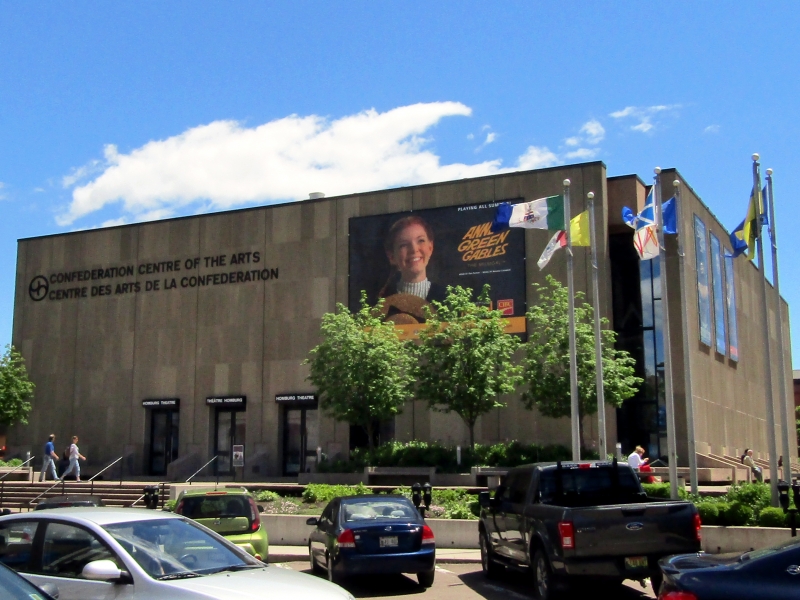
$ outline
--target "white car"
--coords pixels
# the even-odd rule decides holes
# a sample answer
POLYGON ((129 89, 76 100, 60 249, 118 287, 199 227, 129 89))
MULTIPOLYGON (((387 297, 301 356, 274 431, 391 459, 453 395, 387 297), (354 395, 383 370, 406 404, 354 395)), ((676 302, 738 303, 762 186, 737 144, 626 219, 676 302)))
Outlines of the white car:
POLYGON ((0 518, 0 560, 39 587, 52 583, 58 588, 59 600, 243 599, 298 600, 352 600, 352 596, 342 588, 316 577, 264 564, 207 528, 175 514, 152 510, 96 507, 92 508, 66 508, 10 515, 0 518))

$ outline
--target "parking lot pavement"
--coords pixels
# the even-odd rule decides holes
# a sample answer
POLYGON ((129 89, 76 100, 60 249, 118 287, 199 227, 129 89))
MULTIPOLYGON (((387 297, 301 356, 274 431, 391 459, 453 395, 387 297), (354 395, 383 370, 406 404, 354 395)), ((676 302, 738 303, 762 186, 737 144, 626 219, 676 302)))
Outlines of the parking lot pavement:
MULTIPOLYGON (((480 600, 534 600, 534 595, 529 580, 523 574, 510 573, 500 579, 491 581, 486 579, 478 564, 445 564, 436 568, 436 574, 433 587, 424 589, 419 586, 414 576, 399 575, 395 576, 376 576, 345 580, 342 585, 357 598, 364 599, 412 596, 417 600, 480 600)), ((602 596, 619 600, 643 600, 647 598, 655 598, 649 585, 644 590, 638 582, 626 581, 624 586, 619 589, 608 588, 602 596)), ((591 588, 583 586, 564 596, 570 599, 594 598, 598 597, 597 585, 591 588)), ((277 565, 302 572, 311 573, 307 563, 294 562, 277 565)))

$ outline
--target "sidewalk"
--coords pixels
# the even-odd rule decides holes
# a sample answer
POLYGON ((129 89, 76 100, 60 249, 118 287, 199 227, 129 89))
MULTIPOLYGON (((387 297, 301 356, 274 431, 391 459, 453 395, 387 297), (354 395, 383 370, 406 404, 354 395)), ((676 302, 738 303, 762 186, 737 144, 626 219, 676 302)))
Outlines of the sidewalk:
MULTIPOLYGON (((480 551, 476 549, 443 549, 437 548, 436 553, 437 564, 459 564, 480 563, 480 551)), ((308 553, 308 548, 304 546, 276 546, 270 545, 269 558, 269 563, 297 562, 309 560, 308 553)))

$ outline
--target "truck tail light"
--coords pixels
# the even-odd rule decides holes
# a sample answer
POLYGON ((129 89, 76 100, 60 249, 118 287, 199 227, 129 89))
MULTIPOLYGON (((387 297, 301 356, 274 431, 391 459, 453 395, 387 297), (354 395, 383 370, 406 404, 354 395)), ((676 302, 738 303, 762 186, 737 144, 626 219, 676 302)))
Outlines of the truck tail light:
POLYGON ((173 511, 177 514, 183 514, 184 500, 181 500, 173 511))
POLYGON ((261 524, 260 519, 260 515, 255 500, 252 498, 248 498, 251 512, 251 524, 250 528, 251 532, 255 532, 259 529, 261 524))
POLYGON ((560 537, 562 549, 575 549, 574 527, 572 522, 562 521, 558 523, 558 529, 560 537))
POLYGON ((346 529, 338 536, 337 541, 339 548, 355 548, 355 538, 352 530, 346 529))
POLYGON ((698 600, 697 596, 691 592, 679 591, 674 591, 669 591, 659 595, 657 600, 698 600))
POLYGON ((422 534, 422 544, 435 544, 435 537, 433 532, 430 527, 426 524, 427 525, 423 525, 422 534))
POLYGON ((696 540, 701 543, 701 532, 702 522, 699 514, 694 514, 694 524, 696 540))

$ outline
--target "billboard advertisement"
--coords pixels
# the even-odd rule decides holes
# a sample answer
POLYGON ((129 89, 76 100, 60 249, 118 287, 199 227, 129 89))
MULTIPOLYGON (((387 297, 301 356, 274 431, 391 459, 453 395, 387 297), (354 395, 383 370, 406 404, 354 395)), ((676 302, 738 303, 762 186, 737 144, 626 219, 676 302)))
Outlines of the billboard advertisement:
POLYGON ((349 218, 349 308, 354 311, 359 309, 362 290, 366 291, 370 304, 374 305, 383 297, 383 313, 402 330, 404 337, 415 337, 425 319, 425 306, 444 299, 447 285, 473 288, 477 296, 485 283, 490 284, 492 308, 499 309, 508 320, 508 333, 525 333, 525 271, 524 230, 510 229, 492 234, 490 227, 499 201, 474 205, 446 207, 381 215, 349 218))

